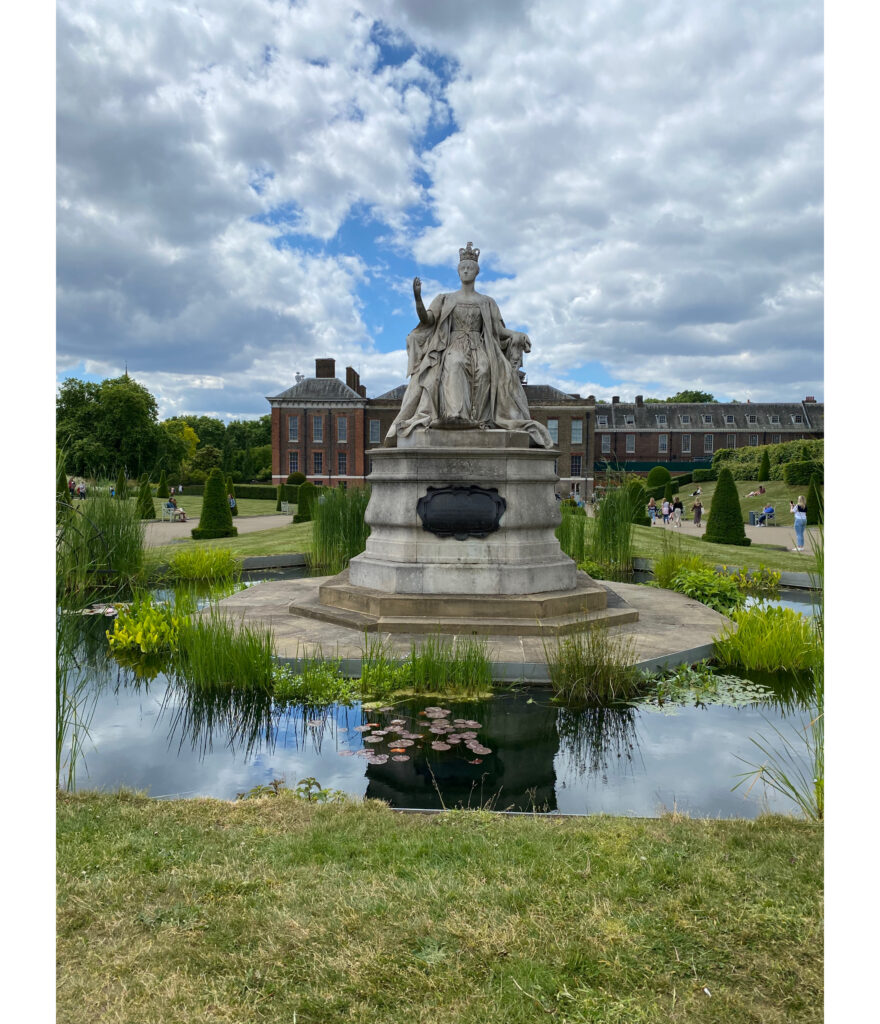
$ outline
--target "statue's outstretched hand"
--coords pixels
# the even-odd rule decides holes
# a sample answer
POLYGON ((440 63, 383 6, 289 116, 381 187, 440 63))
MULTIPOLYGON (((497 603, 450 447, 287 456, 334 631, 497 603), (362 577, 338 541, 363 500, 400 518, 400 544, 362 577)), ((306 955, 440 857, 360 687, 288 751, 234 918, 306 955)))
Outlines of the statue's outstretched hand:
POLYGON ((416 300, 420 299, 421 295, 421 281, 419 277, 415 277, 413 280, 413 290, 414 296, 416 300))

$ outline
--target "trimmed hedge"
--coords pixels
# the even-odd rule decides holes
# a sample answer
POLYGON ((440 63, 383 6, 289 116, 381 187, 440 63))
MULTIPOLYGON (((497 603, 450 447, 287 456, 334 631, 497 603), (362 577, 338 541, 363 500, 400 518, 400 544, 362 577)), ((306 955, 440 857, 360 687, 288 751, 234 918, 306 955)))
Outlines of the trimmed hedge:
POLYGON ((713 543, 741 546, 751 545, 751 540, 746 537, 741 507, 733 476, 728 468, 724 466, 719 473, 718 482, 713 495, 706 530, 700 539, 713 543))
POLYGON ((785 483, 794 486, 808 486, 813 476, 817 476, 821 480, 824 476, 821 466, 813 461, 797 461, 785 463, 783 477, 785 483))
POLYGON ((237 536, 237 530, 232 524, 231 510, 228 502, 225 477, 221 469, 216 467, 211 472, 206 483, 202 510, 199 526, 192 529, 191 534, 194 539, 207 539, 237 536))
POLYGON ((667 467, 662 465, 656 465, 648 472, 645 485, 648 489, 663 488, 671 479, 671 473, 667 467))
POLYGON ((311 521, 313 517, 313 508, 314 504, 317 500, 318 494, 317 487, 312 483, 307 481, 299 485, 297 511, 293 518, 294 523, 311 521))
POLYGON ((235 496, 238 498, 245 498, 275 501, 277 496, 277 487, 270 485, 252 485, 235 483, 235 496))
POLYGON ((692 476, 692 481, 696 483, 709 481, 713 481, 717 479, 717 471, 710 469, 694 469, 692 476))
POLYGON ((137 501, 137 511, 139 519, 148 520, 156 519, 151 486, 146 476, 140 484, 137 501))
POLYGON ((815 474, 811 479, 806 497, 807 501, 807 525, 817 525, 823 523, 823 500, 818 478, 815 474))
POLYGON ((166 471, 163 469, 160 474, 159 481, 156 492, 156 497, 162 499, 166 499, 170 496, 169 492, 169 488, 167 480, 166 471))
POLYGON ((287 485, 293 485, 297 487, 306 481, 306 476, 300 472, 295 472, 288 475, 286 482, 287 485))

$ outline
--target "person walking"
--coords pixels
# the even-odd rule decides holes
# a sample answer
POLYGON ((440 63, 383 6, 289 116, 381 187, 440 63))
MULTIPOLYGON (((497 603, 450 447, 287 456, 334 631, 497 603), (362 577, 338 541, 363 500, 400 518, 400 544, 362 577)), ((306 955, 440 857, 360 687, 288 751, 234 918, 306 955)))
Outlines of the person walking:
POLYGON ((683 504, 679 496, 676 495, 673 502, 672 509, 673 526, 680 528, 683 514, 683 504))
POLYGON ((697 496, 692 506, 693 514, 694 527, 700 527, 703 508, 700 496, 697 496))
POLYGON ((648 514, 650 518, 650 525, 653 526, 657 515, 657 507, 655 498, 652 496, 649 501, 648 506, 648 514))
POLYGON ((668 523, 671 511, 671 507, 669 501, 666 499, 664 499, 661 507, 661 511, 664 525, 667 525, 668 523))
POLYGON ((790 510, 794 516, 794 525, 796 537, 796 546, 793 550, 803 554, 805 542, 804 536, 807 517, 806 498, 801 494, 797 499, 797 503, 790 501, 790 510))

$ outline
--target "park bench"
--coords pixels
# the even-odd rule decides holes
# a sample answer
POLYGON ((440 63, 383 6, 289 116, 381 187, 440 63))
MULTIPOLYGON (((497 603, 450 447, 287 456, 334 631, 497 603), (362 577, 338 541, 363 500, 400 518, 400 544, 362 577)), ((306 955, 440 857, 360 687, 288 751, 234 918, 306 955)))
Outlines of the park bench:
POLYGON ((178 521, 182 516, 184 514, 182 509, 176 508, 163 504, 161 511, 161 521, 167 521, 171 522, 178 521))
POLYGON ((290 510, 289 503, 285 501, 281 501, 281 514, 290 514, 290 510))

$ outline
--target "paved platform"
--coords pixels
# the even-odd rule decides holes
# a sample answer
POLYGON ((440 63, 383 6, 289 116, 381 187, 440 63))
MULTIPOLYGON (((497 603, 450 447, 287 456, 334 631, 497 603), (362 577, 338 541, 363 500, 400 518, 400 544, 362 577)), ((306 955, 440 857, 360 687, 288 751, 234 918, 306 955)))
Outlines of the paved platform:
MULTIPOLYGON (((692 663, 712 655, 712 640, 729 620, 701 603, 673 592, 632 584, 601 582, 609 591, 609 606, 624 602, 639 612, 639 622, 612 627, 610 633, 631 638, 633 645, 633 663, 645 668, 692 663)), ((361 630, 291 614, 288 610, 291 603, 313 594, 332 577, 314 577, 305 579, 259 583, 218 603, 221 609, 249 624, 264 624, 272 628, 279 657, 295 660, 318 655, 343 659, 343 670, 350 675, 359 675, 361 658, 367 641, 361 630)), ((485 637, 496 679, 544 682, 549 680, 545 647, 554 644, 556 639, 514 635, 485 637)), ((402 659, 408 656, 412 645, 425 643, 425 635, 378 633, 370 635, 370 643, 380 639, 388 644, 392 656, 402 659)))

